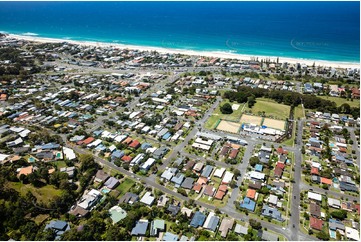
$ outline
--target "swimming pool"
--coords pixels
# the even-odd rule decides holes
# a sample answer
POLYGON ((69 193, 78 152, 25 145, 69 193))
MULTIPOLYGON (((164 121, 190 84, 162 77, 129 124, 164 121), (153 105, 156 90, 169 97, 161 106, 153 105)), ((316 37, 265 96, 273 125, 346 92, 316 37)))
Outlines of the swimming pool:
POLYGON ((35 162, 35 158, 33 157, 29 157, 28 160, 28 162, 32 163, 35 162))
POLYGON ((105 187, 101 189, 101 192, 104 194, 106 194, 110 192, 111 191, 107 188, 105 187))

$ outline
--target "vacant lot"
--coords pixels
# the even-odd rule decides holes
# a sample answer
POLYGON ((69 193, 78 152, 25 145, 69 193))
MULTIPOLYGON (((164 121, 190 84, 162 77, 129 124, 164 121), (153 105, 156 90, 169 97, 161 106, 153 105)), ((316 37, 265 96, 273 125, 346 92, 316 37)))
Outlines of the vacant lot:
POLYGON ((241 126, 241 124, 239 123, 228 121, 222 120, 218 125, 216 129, 219 130, 231 133, 238 133, 239 130, 241 126))
POLYGON ((344 98, 337 97, 323 96, 317 96, 323 99, 335 102, 337 106, 340 106, 345 103, 349 104, 352 107, 360 107, 360 101, 359 99, 355 99, 352 101, 348 101, 344 98))
POLYGON ((262 118, 263 117, 249 115, 243 114, 240 121, 241 125, 243 123, 249 123, 254 124, 259 126, 260 124, 261 126, 262 118))
MULTIPOLYGON (((270 99, 262 98, 258 98, 256 103, 252 108, 251 110, 253 114, 257 115, 261 115, 266 117, 284 120, 289 117, 290 110, 290 106, 284 105, 285 104, 280 104, 270 99)), ((251 109, 247 108, 247 112, 251 109)))
POLYGON ((120 192, 119 196, 123 196, 124 194, 130 190, 130 189, 135 183, 134 181, 128 178, 125 178, 116 189, 116 190, 120 192))
POLYGON ((23 184, 20 182, 8 182, 7 185, 8 187, 12 188, 17 191, 23 196, 25 196, 29 190, 37 199, 37 201, 42 203, 49 204, 52 200, 53 202, 54 198, 62 195, 62 190, 58 189, 51 185, 47 185, 40 188, 35 187, 30 184, 23 184))
POLYGON ((281 130, 285 130, 285 121, 277 120, 268 118, 264 118, 263 124, 262 125, 272 128, 281 130))

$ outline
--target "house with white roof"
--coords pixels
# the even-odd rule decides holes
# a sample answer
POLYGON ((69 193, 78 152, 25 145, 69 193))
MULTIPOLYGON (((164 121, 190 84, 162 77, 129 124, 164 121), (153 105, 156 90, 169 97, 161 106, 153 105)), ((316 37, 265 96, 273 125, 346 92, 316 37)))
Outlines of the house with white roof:
POLYGON ((155 199, 150 192, 146 192, 144 196, 141 198, 140 202, 141 202, 149 206, 153 206, 152 205, 155 199))
POLYGON ((350 227, 347 227, 346 225, 345 230, 347 239, 357 241, 361 240, 360 239, 359 231, 350 227))
POLYGON ((223 175, 226 169, 223 167, 221 168, 219 168, 215 170, 214 175, 216 177, 217 177, 221 178, 223 175))
POLYGON ((223 178, 221 183, 224 184, 228 184, 232 181, 234 174, 232 172, 226 171, 223 178))
POLYGON ((322 201, 322 195, 317 193, 311 192, 309 190, 308 194, 308 198, 312 200, 314 200, 320 202, 322 201))

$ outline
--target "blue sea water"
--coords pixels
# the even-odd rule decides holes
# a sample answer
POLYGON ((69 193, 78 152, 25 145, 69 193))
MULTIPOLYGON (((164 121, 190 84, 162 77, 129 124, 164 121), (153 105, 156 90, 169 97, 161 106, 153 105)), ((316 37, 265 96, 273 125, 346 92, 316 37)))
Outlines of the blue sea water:
POLYGON ((0 2, 0 31, 17 34, 35 34, 41 37, 59 38, 77 40, 106 42, 202 51, 218 51, 252 55, 274 56, 345 62, 360 62, 360 2, 354 2, 0 2))

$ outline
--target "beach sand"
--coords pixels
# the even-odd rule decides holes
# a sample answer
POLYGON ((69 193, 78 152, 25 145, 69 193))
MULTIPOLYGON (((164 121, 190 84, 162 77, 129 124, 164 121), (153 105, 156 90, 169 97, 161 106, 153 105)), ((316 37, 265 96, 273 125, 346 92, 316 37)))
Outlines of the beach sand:
MULTIPOLYGON (((36 42, 45 43, 52 43, 67 42, 72 44, 76 44, 84 46, 105 47, 113 47, 123 49, 127 49, 143 51, 156 51, 163 54, 179 54, 196 56, 213 57, 228 59, 251 60, 256 58, 261 59, 269 59, 275 62, 278 57, 272 56, 257 56, 237 54, 233 53, 210 51, 196 51, 180 49, 171 49, 158 47, 154 47, 131 45, 127 45, 115 43, 98 42, 84 41, 77 41, 66 39, 47 38, 35 36, 31 35, 31 36, 22 35, 8 34, 8 37, 20 40, 32 41, 36 42)), ((298 63, 305 64, 311 66, 315 63, 316 66, 332 67, 337 68, 360 68, 360 63, 338 62, 318 60, 301 59, 293 58, 289 58, 279 57, 279 62, 281 63, 286 62, 293 64, 298 63)))

